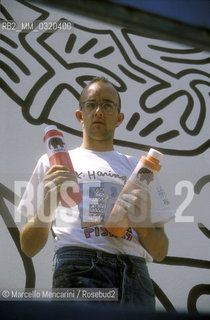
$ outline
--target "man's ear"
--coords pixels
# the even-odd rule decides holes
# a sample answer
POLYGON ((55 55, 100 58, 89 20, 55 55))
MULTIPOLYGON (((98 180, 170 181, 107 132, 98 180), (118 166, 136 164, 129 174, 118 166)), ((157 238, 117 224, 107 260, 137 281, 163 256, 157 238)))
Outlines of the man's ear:
POLYGON ((124 118, 124 113, 119 113, 117 117, 116 124, 115 126, 117 127, 123 122, 124 118))
POLYGON ((83 124, 83 120, 82 111, 80 110, 76 110, 75 113, 75 115, 79 123, 80 122, 82 124, 83 124))

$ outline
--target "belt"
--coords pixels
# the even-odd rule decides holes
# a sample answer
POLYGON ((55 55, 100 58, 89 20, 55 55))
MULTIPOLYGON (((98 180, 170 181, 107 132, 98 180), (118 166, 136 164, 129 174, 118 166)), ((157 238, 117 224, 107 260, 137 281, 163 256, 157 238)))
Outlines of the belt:
POLYGON ((126 261, 133 261, 137 260, 140 261, 145 262, 145 259, 142 257, 135 256, 126 254, 118 253, 120 254, 115 254, 109 253, 105 251, 96 249, 92 249, 83 247, 71 246, 63 246, 56 251, 56 255, 62 254, 63 253, 68 252, 68 254, 81 254, 82 256, 86 256, 100 258, 116 259, 120 261, 122 260, 126 261))

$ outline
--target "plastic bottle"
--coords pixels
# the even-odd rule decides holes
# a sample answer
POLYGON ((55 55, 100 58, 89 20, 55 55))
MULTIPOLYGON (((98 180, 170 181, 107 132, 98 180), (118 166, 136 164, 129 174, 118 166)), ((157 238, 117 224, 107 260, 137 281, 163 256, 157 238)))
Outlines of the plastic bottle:
POLYGON ((69 181, 68 187, 66 190, 65 185, 62 191, 62 197, 60 194, 60 198, 62 206, 69 207, 77 205, 82 201, 82 197, 73 166, 65 143, 63 133, 58 130, 56 126, 50 125, 45 128, 45 133, 44 140, 46 147, 46 152, 47 152, 51 168, 54 165, 63 165, 69 169, 74 174, 73 181, 69 181))
POLYGON ((156 150, 151 148, 146 156, 142 156, 136 167, 125 185, 120 193, 116 202, 105 224, 106 229, 115 236, 122 237, 125 233, 129 226, 128 218, 127 214, 121 215, 118 204, 118 200, 120 199, 122 195, 126 193, 130 193, 134 189, 143 189, 148 191, 151 186, 153 180, 158 171, 161 169, 161 165, 159 163, 163 155, 163 154, 156 150))

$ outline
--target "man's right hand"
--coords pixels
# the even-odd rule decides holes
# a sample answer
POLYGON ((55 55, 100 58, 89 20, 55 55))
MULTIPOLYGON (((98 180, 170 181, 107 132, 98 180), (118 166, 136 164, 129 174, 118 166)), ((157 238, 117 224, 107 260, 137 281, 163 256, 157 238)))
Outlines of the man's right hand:
POLYGON ((45 216, 50 216, 56 208, 60 199, 60 192, 63 184, 71 181, 75 181, 76 183, 76 178, 75 174, 71 172, 68 168, 62 165, 56 165, 52 167, 46 172, 46 173, 43 180, 44 198, 44 212, 45 216))

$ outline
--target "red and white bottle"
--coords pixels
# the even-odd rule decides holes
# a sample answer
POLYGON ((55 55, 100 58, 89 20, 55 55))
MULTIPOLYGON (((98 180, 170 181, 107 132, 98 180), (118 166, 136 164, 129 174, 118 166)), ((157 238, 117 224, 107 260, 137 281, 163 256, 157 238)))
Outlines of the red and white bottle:
POLYGON ((129 227, 128 214, 121 214, 119 209, 118 202, 122 195, 130 193, 134 189, 142 189, 148 191, 157 173, 161 169, 161 165, 159 163, 163 155, 163 154, 156 150, 151 148, 146 156, 142 156, 136 167, 125 185, 120 193, 116 202, 105 224, 106 229, 111 233, 116 236, 120 237, 124 236, 125 232, 129 227))
POLYGON ((65 143, 63 134, 59 131, 55 125, 50 125, 45 128, 45 134, 44 139, 46 150, 49 160, 51 167, 55 165, 62 165, 68 168, 73 174, 73 179, 67 183, 67 188, 64 184, 64 188, 61 187, 60 198, 62 206, 69 207, 77 205, 82 201, 82 197, 79 186, 77 180, 76 173, 75 173, 71 159, 65 143))

